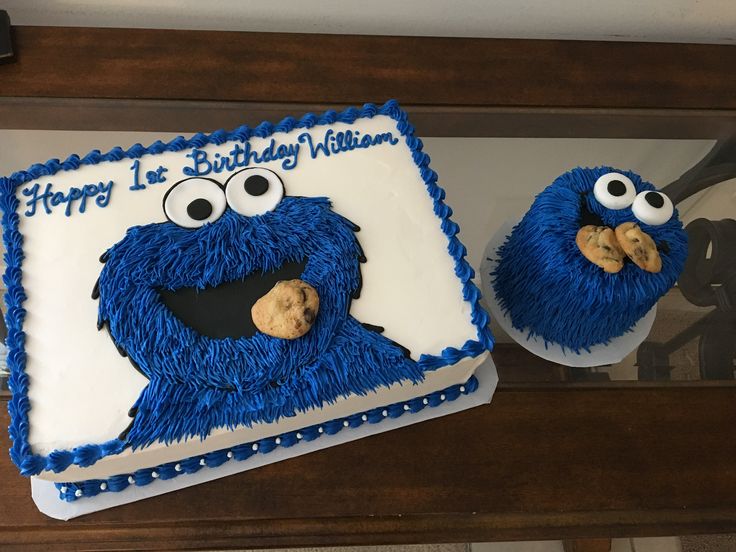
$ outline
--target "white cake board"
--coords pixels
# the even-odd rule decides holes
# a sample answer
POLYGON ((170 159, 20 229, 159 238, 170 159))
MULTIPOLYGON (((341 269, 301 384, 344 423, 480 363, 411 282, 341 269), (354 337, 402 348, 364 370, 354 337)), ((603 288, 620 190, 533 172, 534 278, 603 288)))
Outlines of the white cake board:
POLYGON ((555 343, 546 342, 538 336, 530 337, 528 328, 521 331, 514 327, 509 315, 503 311, 491 283, 491 273, 495 270, 497 263, 497 251, 511 232, 516 223, 507 220, 486 245, 481 266, 481 276, 483 296, 492 317, 513 340, 537 356, 556 363, 572 367, 586 367, 603 366, 618 363, 639 346, 649 334, 656 316, 656 304, 635 325, 631 330, 618 337, 614 338, 607 344, 601 344, 591 347, 589 352, 583 351, 576 353, 555 343))
POLYGON ((33 500, 40 511, 50 517, 61 520, 67 520, 90 513, 103 510, 196 485, 337 445, 461 411, 490 402, 498 381, 496 367, 489 356, 474 372, 480 384, 475 392, 444 403, 436 407, 425 408, 417 413, 408 413, 394 419, 388 418, 377 424, 364 424, 359 427, 346 429, 332 435, 323 434, 320 438, 309 442, 301 442, 289 448, 279 448, 267 454, 259 454, 243 461, 229 461, 216 468, 204 468, 193 474, 184 474, 169 480, 157 480, 146 486, 130 486, 120 492, 108 492, 71 502, 65 502, 59 498, 59 492, 53 482, 31 477, 31 491, 33 500))

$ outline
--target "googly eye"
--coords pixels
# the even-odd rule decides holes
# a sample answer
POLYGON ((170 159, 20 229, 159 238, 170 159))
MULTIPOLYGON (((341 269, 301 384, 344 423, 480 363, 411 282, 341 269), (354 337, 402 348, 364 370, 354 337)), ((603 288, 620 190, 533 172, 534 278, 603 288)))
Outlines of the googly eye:
POLYGON ((238 213, 245 216, 255 216, 264 214, 274 209, 280 202, 284 194, 284 186, 278 175, 272 171, 261 168, 248 168, 236 173, 229 178, 225 186, 225 192, 229 206, 238 213))
POLYGON ((672 217, 674 210, 673 205, 669 197, 659 192, 651 191, 646 191, 638 194, 634 200, 632 207, 632 211, 635 217, 640 221, 646 224, 654 226, 661 225, 667 222, 672 217))
POLYGON ((163 204, 166 217, 172 222, 183 228, 198 228, 215 221, 222 215, 227 206, 225 194, 220 184, 213 180, 195 177, 183 180, 174 185, 164 196, 163 204))
POLYGON ((632 181, 624 175, 619 173, 608 173, 599 177, 594 186, 594 195, 597 201, 608 209, 617 210, 623 209, 630 206, 636 197, 636 190, 632 181))

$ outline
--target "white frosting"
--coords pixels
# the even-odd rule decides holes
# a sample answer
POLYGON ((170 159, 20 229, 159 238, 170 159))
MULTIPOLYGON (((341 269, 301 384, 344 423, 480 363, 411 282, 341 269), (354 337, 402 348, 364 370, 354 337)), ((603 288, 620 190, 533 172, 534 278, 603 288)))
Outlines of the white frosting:
POLYGON ((225 191, 227 198, 228 205, 237 212, 245 216, 261 215, 276 208, 284 193, 283 185, 276 173, 260 168, 249 168, 236 174, 227 181, 225 191), (268 183, 268 188, 262 195, 254 196, 249 194, 245 189, 245 182, 253 176, 260 176, 266 179, 268 183))
MULTIPOLYGON (((105 162, 39 179, 19 187, 20 230, 24 237, 23 284, 27 292, 25 324, 27 360, 26 370, 30 379, 30 442, 35 453, 46 454, 53 450, 113 440, 129 423, 127 412, 147 383, 117 351, 106 331, 97 331, 97 303, 90 294, 102 267, 98 260, 101 253, 121 239, 130 226, 166 221, 161 200, 174 183, 187 177, 182 169, 192 164, 185 151, 143 156, 140 160, 139 180, 145 182, 143 175, 164 165, 166 181, 136 191, 128 189, 133 183, 132 161, 105 162), (42 190, 50 181, 54 190, 68 194, 70 188, 114 180, 109 205, 101 209, 90 197, 82 214, 73 202, 69 218, 64 215, 65 204, 54 207, 51 214, 46 214, 39 203, 34 217, 23 216, 28 198, 21 193, 38 182, 42 190)), ((447 240, 410 152, 391 118, 379 116, 350 125, 339 123, 330 126, 335 132, 350 129, 374 135, 390 132, 401 140, 395 145, 385 144, 312 159, 304 144, 295 169, 285 171, 279 161, 256 165, 275 171, 283 181, 287 195, 330 197, 334 210, 362 227, 359 238, 369 262, 362 265, 363 287, 361 298, 352 304, 351 314, 362 322, 384 326, 386 336, 408 347, 416 360, 422 354, 438 354, 448 346, 460 347, 468 340, 478 337, 470 319, 470 305, 462 300, 462 285, 454 273, 454 262, 447 252, 447 240)), ((383 392, 353 399, 361 408, 345 407, 353 413, 391 402, 383 392)), ((216 152, 226 157, 233 147, 231 143, 204 146, 211 160, 216 152)), ((303 129, 273 136, 280 143, 296 143, 303 129)), ((216 431, 200 452, 224 448, 216 431)), ((249 142, 255 151, 262 151, 271 140, 254 138, 249 142)), ((288 420, 292 431, 306 425, 299 416, 288 420)), ((309 131, 318 143, 328 127, 318 127, 309 131)), ((462 369, 449 379, 453 384, 473 371, 462 369)), ((224 183, 232 172, 206 175, 224 183)), ((402 401, 417 395, 410 385, 403 388, 410 391, 402 401)), ((453 371, 447 368, 435 372, 440 375, 453 371)), ((192 454, 177 454, 170 461, 192 454)), ((281 432, 280 427, 270 429, 271 434, 281 432)))
MULTIPOLYGON (((232 431, 221 429, 213 431, 205 441, 194 438, 170 447, 157 443, 135 452, 127 449, 118 455, 106 457, 87 468, 71 467, 61 473, 42 472, 38 477, 47 480, 63 482, 100 478, 150 467, 222 449, 315 425, 368 410, 378 406, 398 403, 464 382, 474 373, 476 369, 487 357, 487 352, 475 358, 464 358, 456 364, 428 373, 422 384, 410 385, 398 383, 363 396, 352 396, 348 399, 340 398, 333 404, 317 409, 311 409, 300 415, 273 423, 255 424, 251 427, 240 427, 232 431)), ((258 443, 252 443, 252 451, 258 451, 258 443)), ((383 410, 382 415, 387 418, 389 411, 383 410)), ((200 459, 200 465, 206 466, 205 459, 200 459)), ((324 428, 318 427, 318 433, 324 433, 324 428)), ((443 401, 447 398, 443 393, 439 398, 443 401)), ((408 404, 403 410, 409 410, 408 404)))
POLYGON ((646 191, 638 194, 633 201, 632 208, 633 215, 640 221, 651 226, 656 226, 661 225, 669 221, 674 212, 674 207, 668 196, 659 192, 646 191), (660 197, 663 205, 656 207, 647 200, 648 193, 660 197))
POLYGON ((634 184, 627 176, 614 172, 601 175, 594 184, 594 195, 596 200, 608 209, 617 210, 623 209, 630 206, 633 202, 636 195, 636 190, 634 184), (608 188, 610 183, 615 181, 620 183, 624 186, 625 192, 621 195, 613 195, 608 188))

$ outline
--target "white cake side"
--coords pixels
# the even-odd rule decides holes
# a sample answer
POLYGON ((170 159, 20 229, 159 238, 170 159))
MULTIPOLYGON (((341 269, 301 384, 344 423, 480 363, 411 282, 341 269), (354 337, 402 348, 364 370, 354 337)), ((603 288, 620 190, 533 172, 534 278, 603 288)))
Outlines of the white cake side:
POLYGON ((453 366, 448 366, 427 374, 426 379, 420 384, 399 383, 365 395, 339 399, 333 404, 310 410, 296 416, 271 423, 255 424, 251 427, 241 427, 231 431, 222 429, 214 430, 209 437, 203 440, 195 438, 169 446, 157 443, 134 452, 129 448, 117 455, 107 456, 88 468, 72 466, 57 474, 46 471, 37 476, 42 479, 60 482, 81 481, 91 479, 104 479, 117 474, 131 473, 139 469, 153 467, 166 463, 184 459, 215 450, 219 450, 316 425, 362 412, 384 405, 398 403, 466 382, 471 377, 475 370, 487 357, 488 352, 473 358, 464 358, 453 366))

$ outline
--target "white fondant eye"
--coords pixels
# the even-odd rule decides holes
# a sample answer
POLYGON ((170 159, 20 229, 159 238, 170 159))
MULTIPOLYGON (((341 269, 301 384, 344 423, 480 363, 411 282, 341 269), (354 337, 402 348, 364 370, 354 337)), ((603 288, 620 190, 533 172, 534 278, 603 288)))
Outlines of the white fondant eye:
POLYGON ((164 196, 164 211, 167 218, 172 222, 184 228, 198 228, 208 223, 216 221, 223 213, 227 207, 227 203, 224 191, 218 183, 212 180, 196 177, 183 180, 174 185, 164 196))
POLYGON ((225 186, 225 192, 229 206, 238 213, 245 216, 255 216, 264 214, 274 209, 280 202, 284 194, 284 186, 277 174, 269 170, 261 168, 250 168, 237 172, 229 178, 225 186))
POLYGON ((674 210, 673 205, 669 197, 659 192, 651 191, 638 193, 632 205, 632 211, 635 217, 642 222, 649 225, 655 226, 664 224, 672 217, 674 210))
POLYGON ((617 210, 623 209, 630 206, 633 202, 636 196, 636 190, 632 181, 624 175, 619 173, 608 173, 599 177, 594 186, 594 195, 597 201, 608 209, 617 210))

